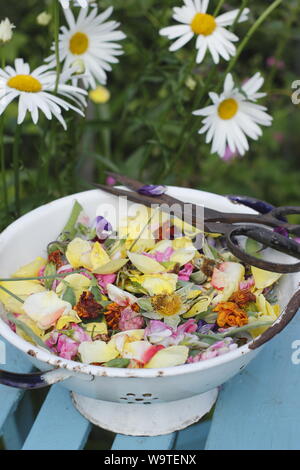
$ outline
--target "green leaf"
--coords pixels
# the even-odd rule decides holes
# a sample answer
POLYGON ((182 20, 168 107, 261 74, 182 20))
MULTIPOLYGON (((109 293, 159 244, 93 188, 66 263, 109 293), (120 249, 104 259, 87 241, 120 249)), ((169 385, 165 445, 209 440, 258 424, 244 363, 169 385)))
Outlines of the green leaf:
POLYGON ((74 290, 71 286, 67 286, 62 297, 62 300, 69 302, 72 306, 73 308, 76 304, 76 296, 74 290))
POLYGON ((121 358, 117 358, 112 360, 104 364, 107 367, 124 368, 128 367, 130 360, 129 359, 121 358))
POLYGON ((96 301, 97 302, 101 303, 102 302, 102 298, 101 291, 99 287, 100 286, 93 285, 90 290, 94 296, 94 297, 96 301))
POLYGON ((9 321, 13 323, 19 328, 28 336, 32 339, 35 344, 40 346, 46 349, 51 352, 51 349, 47 347, 41 338, 34 333, 30 327, 17 318, 12 314, 9 312, 7 312, 6 315, 9 321))
MULTIPOLYGON (((46 265, 44 273, 45 276, 55 276, 57 272, 55 264, 51 262, 46 265)), ((54 279, 45 279, 44 282, 46 289, 51 289, 54 281, 54 279)))
POLYGON ((75 237, 76 231, 75 227, 79 216, 82 211, 83 211, 83 207, 77 202, 79 201, 75 201, 71 214, 59 238, 65 239, 66 234, 69 239, 71 239, 75 237))
POLYGON ((261 258, 261 254, 260 256, 259 251, 261 248, 261 244, 255 240, 251 239, 252 238, 247 238, 246 244, 245 247, 245 251, 250 255, 254 255, 258 258, 261 258))

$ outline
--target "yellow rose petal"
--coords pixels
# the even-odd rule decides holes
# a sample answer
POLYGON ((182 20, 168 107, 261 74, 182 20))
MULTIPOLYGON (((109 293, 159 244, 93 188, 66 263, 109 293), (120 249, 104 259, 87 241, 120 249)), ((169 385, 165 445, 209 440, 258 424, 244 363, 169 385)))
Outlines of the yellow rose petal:
POLYGON ((145 368, 160 368, 171 367, 181 365, 185 363, 188 357, 189 348, 185 346, 172 346, 167 348, 163 349, 157 352, 153 357, 145 366, 145 368))
POLYGON ((61 316, 57 322, 55 328, 58 330, 64 329, 66 327, 71 323, 77 323, 75 324, 81 323, 82 320, 80 318, 76 313, 75 311, 71 311, 70 314, 61 316))
POLYGON ((96 242, 93 247, 91 254, 91 260, 93 271, 97 270, 99 268, 104 265, 105 265, 110 262, 110 258, 102 246, 99 242, 96 242))
POLYGON ((85 276, 79 273, 75 273, 69 275, 64 278, 64 281, 59 283, 56 289, 56 293, 60 296, 63 292, 65 290, 66 286, 65 282, 67 282, 69 286, 73 289, 76 297, 76 302, 78 302, 83 292, 88 290, 91 284, 91 280, 85 276))
POLYGON ((161 273, 165 271, 165 268, 159 263, 155 260, 147 256, 139 254, 133 253, 128 252, 127 255, 133 265, 140 271, 145 274, 152 274, 161 273))
POLYGON ((120 354, 117 350, 112 344, 108 344, 101 340, 97 340, 92 342, 82 342, 79 347, 78 351, 81 357, 83 363, 104 363, 116 358, 120 354))
POLYGON ((120 270, 128 261, 128 259, 120 259, 118 260, 112 260, 110 261, 106 264, 92 271, 96 274, 112 274, 120 270))
MULTIPOLYGON (((47 290, 43 286, 35 281, 11 281, 7 282, 1 282, 0 286, 2 286, 20 298, 25 301, 27 297, 32 294, 42 292, 47 290)), ((13 297, 1 289, 0 290, 0 302, 2 302, 6 310, 11 312, 20 314, 25 313, 23 309, 23 304, 13 297)))
POLYGON ((99 334, 107 334, 108 332, 107 325, 105 321, 101 321, 103 322, 92 322, 85 325, 83 327, 87 333, 88 333, 93 337, 99 334))
MULTIPOLYGON (((37 257, 35 260, 23 266, 18 270, 14 273, 12 277, 16 277, 20 278, 25 277, 37 277, 40 270, 42 268, 46 265, 47 261, 47 260, 41 257, 37 257)), ((34 282, 38 282, 40 281, 36 281, 34 282)))
POLYGON ((92 268, 91 259, 91 254, 92 248, 91 243, 87 241, 77 237, 69 243, 66 252, 66 256, 68 261, 74 269, 84 266, 87 270, 92 268))
POLYGON ((206 296, 204 296, 196 302, 188 312, 183 315, 183 318, 190 318, 197 315, 198 314, 206 311, 211 302, 211 301, 210 297, 206 296))
POLYGON ((258 289, 265 289, 265 288, 270 286, 280 279, 279 278, 283 275, 279 273, 275 273, 263 270, 252 266, 251 268, 255 283, 255 287, 258 289))
POLYGON ((176 289, 176 287, 178 276, 173 274, 164 273, 166 274, 157 275, 153 274, 154 275, 146 275, 138 277, 137 280, 142 286, 151 296, 161 294, 172 294, 176 289))

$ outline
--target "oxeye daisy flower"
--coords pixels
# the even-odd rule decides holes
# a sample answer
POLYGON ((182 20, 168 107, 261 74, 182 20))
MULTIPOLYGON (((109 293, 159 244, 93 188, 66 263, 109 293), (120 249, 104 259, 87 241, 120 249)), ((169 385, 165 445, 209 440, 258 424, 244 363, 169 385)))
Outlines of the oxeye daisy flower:
POLYGON ((273 118, 266 113, 267 108, 260 105, 256 104, 256 100, 265 96, 265 93, 258 92, 262 85, 264 80, 260 73, 256 73, 253 77, 246 82, 240 89, 236 88, 231 74, 227 75, 225 80, 223 93, 220 95, 213 93, 209 94, 213 104, 207 107, 194 111, 193 115, 206 116, 203 120, 203 126, 199 131, 200 135, 206 133, 206 143, 212 142, 212 153, 216 152, 223 158, 228 145, 231 152, 237 152, 242 156, 249 148, 247 137, 256 140, 263 134, 260 126, 270 126, 273 118))
POLYGON ((49 70, 49 66, 43 65, 30 72, 30 66, 20 58, 15 60, 15 67, 7 66, 0 70, 0 116, 14 99, 19 99, 18 112, 18 124, 21 124, 24 120, 28 110, 31 114, 32 119, 35 125, 39 118, 39 109, 43 112, 47 119, 51 120, 53 115, 66 129, 66 124, 62 114, 62 109, 67 111, 71 109, 80 114, 84 115, 81 108, 86 105, 84 96, 87 92, 80 88, 63 83, 70 78, 70 71, 61 75, 61 82, 58 87, 57 94, 52 93, 55 89, 56 79, 56 74, 53 70, 49 70), (58 94, 63 96, 74 102, 77 106, 74 106, 64 99, 58 96, 58 94))
MULTIPOLYGON (((235 55, 236 49, 233 43, 239 39, 236 35, 226 29, 227 26, 231 26, 235 21, 239 12, 239 8, 216 17, 208 13, 209 0, 184 0, 184 6, 173 8, 173 19, 182 24, 175 25, 161 29, 160 34, 167 37, 171 40, 176 39, 169 49, 171 51, 176 51, 182 47, 196 36, 196 46, 197 52, 196 63, 202 63, 208 49, 215 63, 219 63, 220 56, 225 60, 229 60, 231 56, 235 55)), ((242 12, 238 21, 243 22, 248 19, 249 9, 245 8, 242 12)))
MULTIPOLYGON (((125 38, 125 34, 117 29, 119 27, 119 23, 115 21, 105 21, 112 15, 113 9, 111 6, 102 13, 98 15, 98 9, 94 8, 90 11, 86 8, 82 8, 76 20, 70 9, 64 10, 68 27, 62 26, 59 38, 59 51, 60 61, 64 62, 64 70, 71 67, 80 60, 84 66, 85 74, 83 81, 85 88, 91 87, 96 88, 97 82, 105 85, 107 78, 106 72, 112 70, 110 63, 118 63, 117 56, 124 54, 120 45, 116 42, 125 38)), ((55 67, 56 63, 56 58, 54 54, 45 60, 50 63, 51 67, 55 67)), ((78 77, 73 79, 77 81, 78 77)), ((51 49, 54 50, 54 45, 51 49)))

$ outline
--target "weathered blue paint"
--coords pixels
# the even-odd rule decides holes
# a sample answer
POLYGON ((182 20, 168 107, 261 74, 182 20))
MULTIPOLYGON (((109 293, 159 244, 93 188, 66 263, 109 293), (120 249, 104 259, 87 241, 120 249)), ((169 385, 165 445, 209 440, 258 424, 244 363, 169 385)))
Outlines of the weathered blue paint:
POLYGON ((179 432, 176 440, 175 447, 176 450, 204 450, 210 428, 211 423, 210 419, 205 421, 201 421, 179 432))
MULTIPOLYGON (((6 422, 9 417, 16 409, 20 400, 21 400, 24 394, 24 390, 10 388, 0 384, 0 404, 1 402, 0 411, 0 435, 6 422)), ((3 365, 2 368, 12 370, 16 372, 28 373, 32 371, 33 367, 32 365, 25 356, 24 353, 18 350, 6 342, 6 356, 8 363, 7 365, 3 365)))
POLYGON ((208 450, 223 449, 249 450, 247 449, 288 450, 300 450, 300 365, 293 364, 291 358, 294 351, 291 346, 293 342, 300 339, 300 311, 284 331, 268 344, 258 357, 240 374, 224 385, 217 404, 206 447, 208 450))
POLYGON ((112 450, 172 450, 176 437, 176 433, 172 433, 170 434, 152 437, 136 437, 121 435, 117 435, 113 444, 112 450))
POLYGON ((75 408, 72 403, 69 391, 58 385, 51 386, 51 388, 30 432, 23 446, 23 450, 73 450, 82 449, 85 444, 92 426, 75 408))

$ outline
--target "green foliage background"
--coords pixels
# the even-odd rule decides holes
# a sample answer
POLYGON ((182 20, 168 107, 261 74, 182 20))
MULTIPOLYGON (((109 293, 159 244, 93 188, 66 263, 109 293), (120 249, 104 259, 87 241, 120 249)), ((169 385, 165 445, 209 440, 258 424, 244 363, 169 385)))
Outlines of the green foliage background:
MULTIPOLYGON (((274 118, 273 127, 264 130, 264 136, 257 142, 251 142, 251 150, 243 157, 227 162, 210 153, 210 148, 197 133, 202 121, 191 112, 207 103, 207 92, 200 102, 202 90, 216 91, 223 80, 227 63, 223 62, 216 67, 208 56, 200 66, 195 66, 195 50, 192 42, 176 53, 168 52, 169 41, 158 35, 159 28, 175 23, 171 19, 172 7, 181 4, 180 0, 98 0, 99 7, 115 6, 114 17, 121 22, 121 29, 128 35, 123 44, 125 53, 109 75, 108 87, 111 93, 111 100, 105 105, 90 104, 85 120, 70 113, 68 117, 68 132, 62 131, 59 124, 40 119, 37 127, 28 119, 23 129, 21 153, 22 211, 25 212, 47 201, 91 187, 91 182, 105 181, 105 169, 113 169, 152 183, 165 183, 187 186, 224 194, 246 194, 265 199, 277 205, 299 204, 300 158, 300 108, 291 103, 292 82, 300 77, 300 33, 299 24, 300 0, 285 1, 273 13, 251 39, 233 71, 235 77, 241 82, 260 70, 266 79, 264 88, 268 95, 263 101, 274 118), (272 56, 284 61, 284 69, 270 68, 266 60, 272 56), (195 79, 195 87, 192 91, 186 84, 188 77, 195 79)), ((51 0, 12 0, 1 4, 0 19, 7 17, 16 25, 13 41, 5 48, 6 62, 10 63, 17 57, 23 57, 35 68, 48 56, 53 37, 52 25, 44 27, 37 25, 36 16, 46 8, 51 9, 51 0)), ((10 200, 10 215, 1 217, 2 228, 15 218, 12 152, 16 123, 17 105, 12 103, 5 114, 5 147, 10 200)), ((242 39, 254 21, 272 2, 267 0, 254 0, 248 3, 251 11, 250 21, 237 26, 236 33, 242 39)), ((242 0, 231 0, 224 8, 241 6, 242 0)), ((211 0, 212 12, 219 1, 211 0)))

